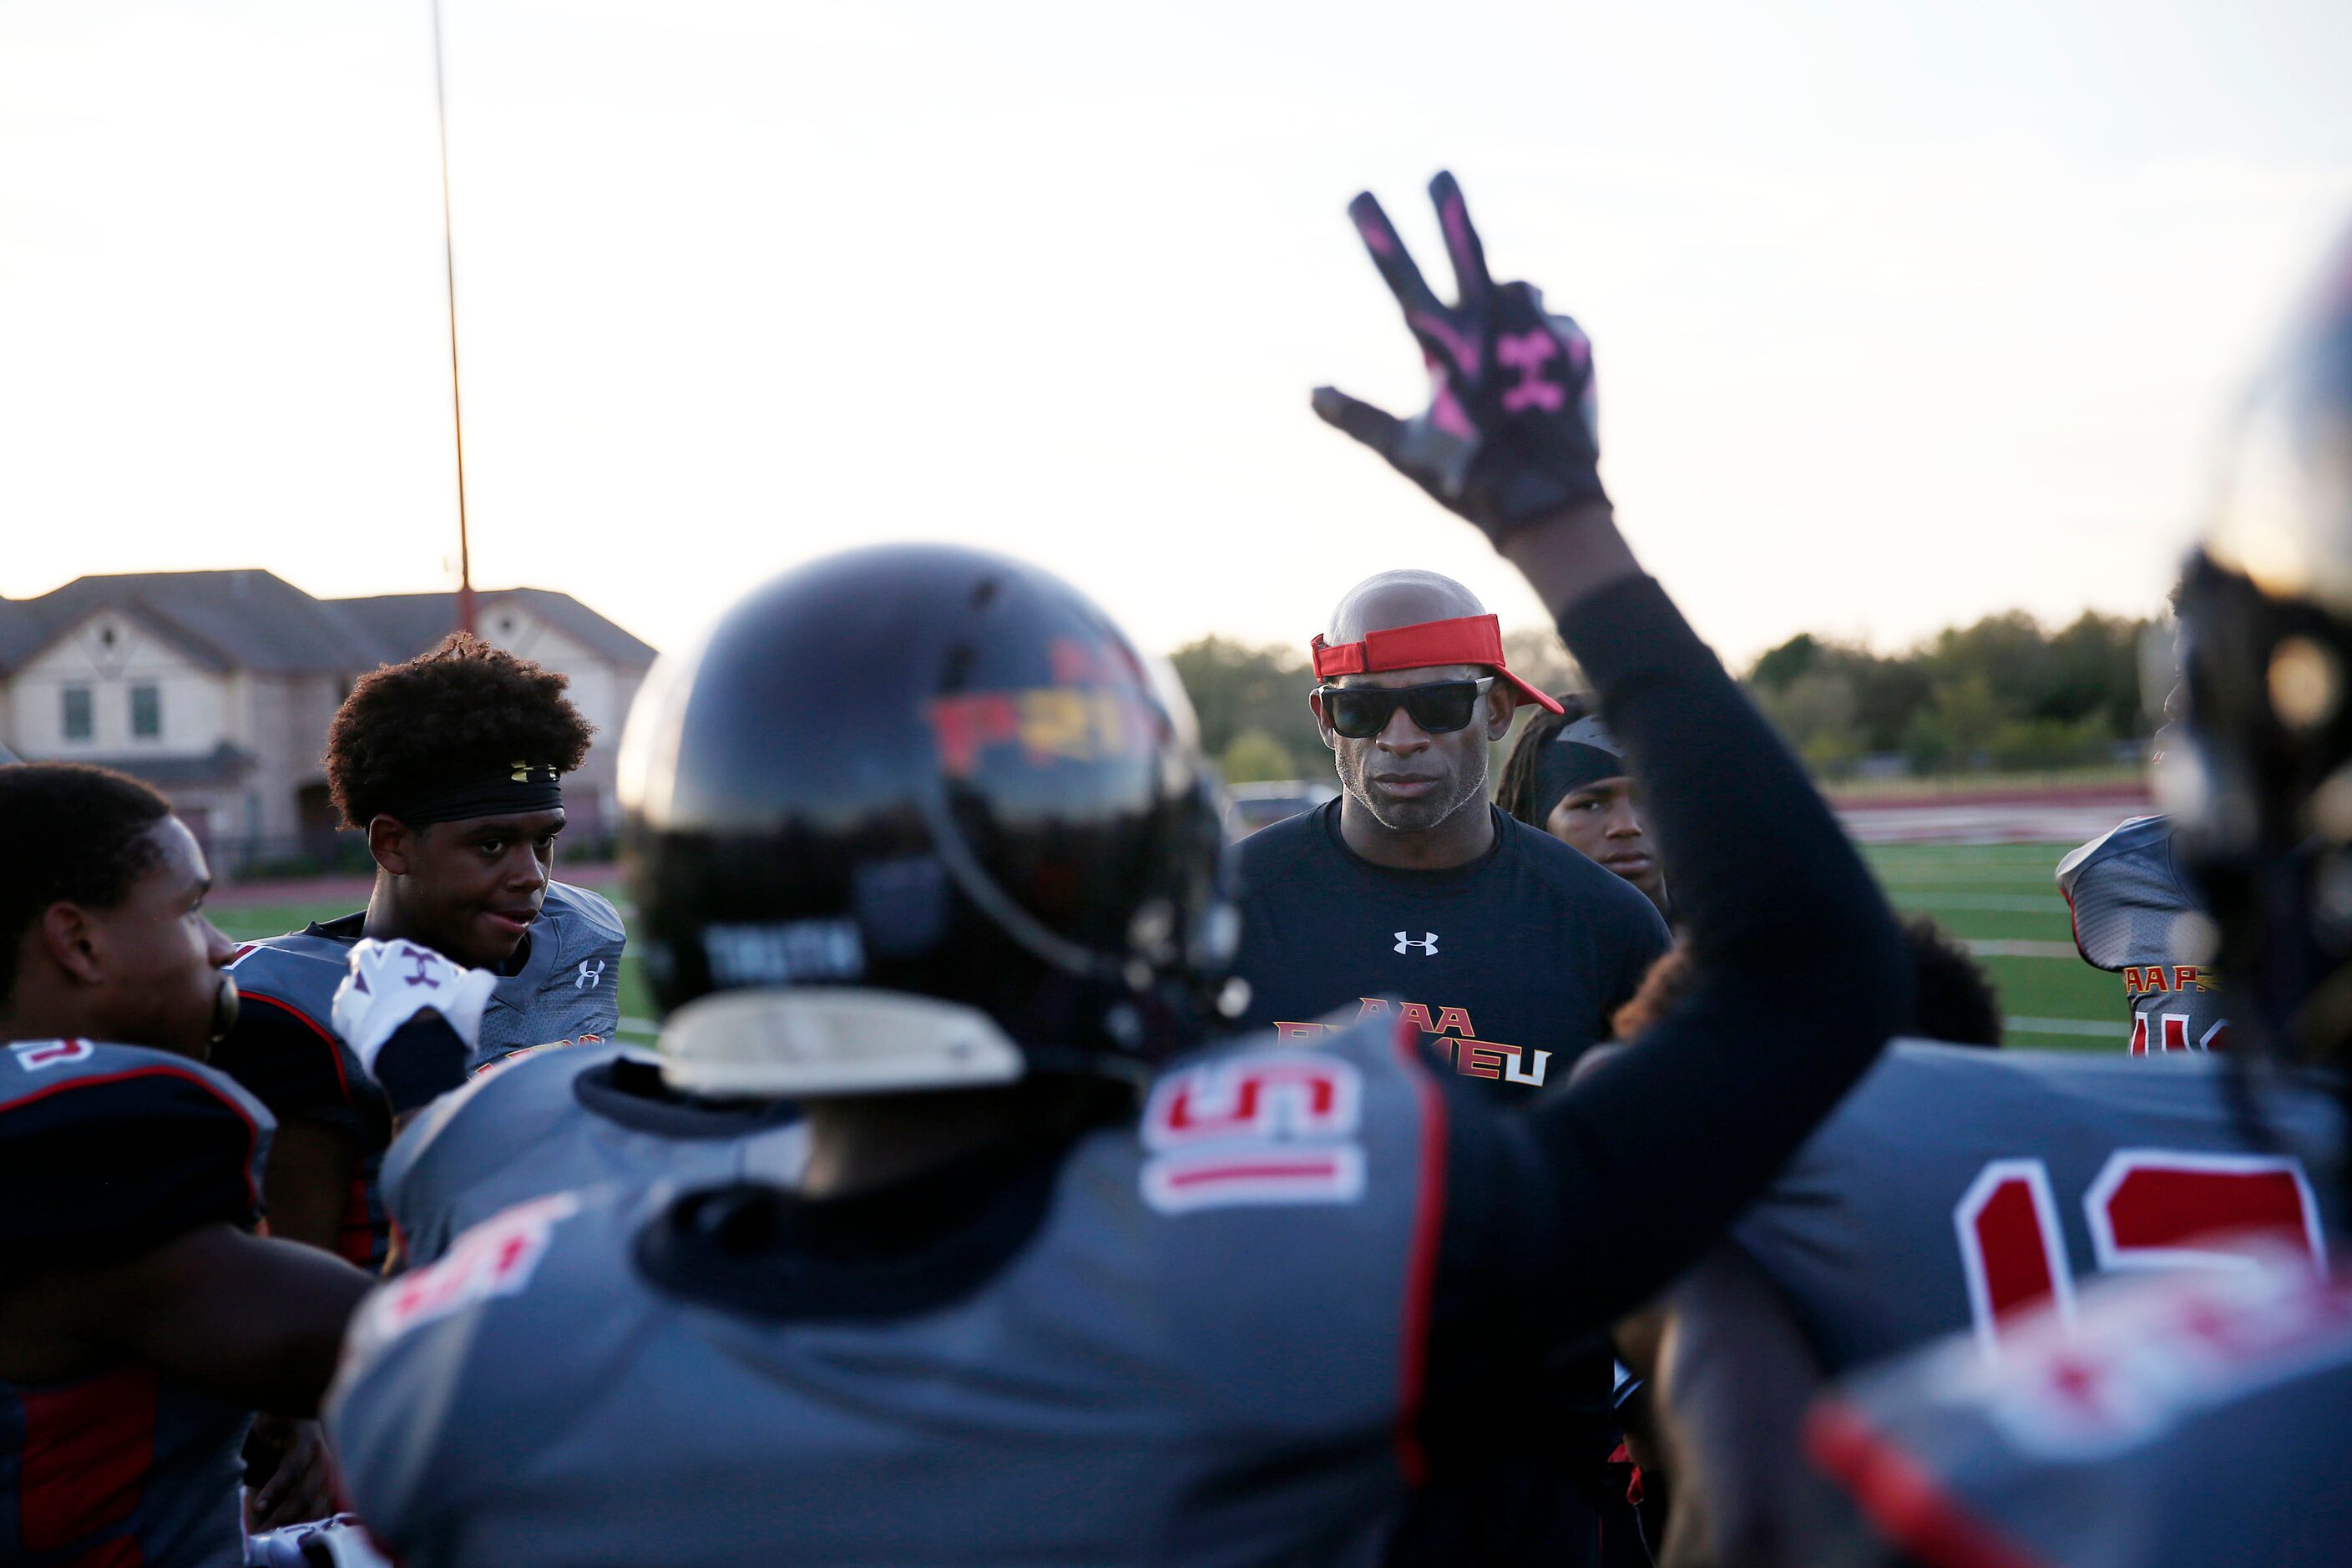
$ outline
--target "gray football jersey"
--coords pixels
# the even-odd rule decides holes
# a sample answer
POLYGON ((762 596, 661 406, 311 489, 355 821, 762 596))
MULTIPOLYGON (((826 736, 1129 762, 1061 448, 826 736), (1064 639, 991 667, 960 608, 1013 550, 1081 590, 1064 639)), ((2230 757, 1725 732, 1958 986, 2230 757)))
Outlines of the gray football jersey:
MULTIPOLYGON (((230 965, 243 998, 238 1024, 214 1054, 215 1063, 282 1118, 299 1116, 338 1126, 351 1136, 362 1154, 338 1251, 372 1272, 385 1262, 390 1239, 377 1170, 390 1135, 390 1115, 383 1093, 351 1047, 331 1031, 331 1004, 366 918, 363 911, 246 946, 230 965)), ((617 1028, 619 965, 624 938, 617 914, 601 894, 556 881, 547 889, 523 964, 514 975, 500 977, 482 1017, 480 1035, 468 1066, 487 1065, 518 1050, 559 1040, 608 1040, 617 1028)))
MULTIPOLYGON (((605 898, 589 889, 554 881, 549 885, 538 917, 530 927, 525 962, 514 974, 500 977, 482 1019, 479 1040, 468 1065, 477 1068, 516 1051, 542 1044, 609 1039, 617 1030, 619 969, 625 938, 618 913, 605 898)), ((362 934, 363 912, 250 944, 231 964, 241 992, 290 1013, 331 1041, 331 1000, 345 973, 350 949, 362 934)), ((339 1058, 345 1075, 365 1076, 356 1058, 343 1048, 339 1058)))
POLYGON ((530 950, 515 975, 501 977, 483 1017, 480 1037, 468 1067, 476 1069, 515 1051, 546 1044, 609 1041, 617 1031, 619 973, 625 937, 618 912, 602 894, 557 881, 549 885, 539 916, 530 929, 530 950))
POLYGON ((2299 1258, 2272 1267, 2103 1282, 2086 1294, 2075 1322, 2044 1319, 1990 1358, 1969 1342, 1944 1342, 1856 1378, 1817 1405, 1807 1426, 1811 1455, 1893 1544, 1928 1564, 2063 1563, 2074 1568, 2341 1567, 2352 1552, 2352 1279, 2327 1280, 2299 1258))
POLYGON ((1964 1047, 1904 1040, 1894 1045, 1740 1221, 1735 1235, 1785 1296, 1813 1348, 1832 1373, 1963 1330, 1991 1342, 2012 1315, 2053 1299, 2071 1301, 2075 1280, 2094 1273, 2212 1260, 2200 1234, 2227 1226, 2259 1226, 2314 1247, 2337 1210, 2342 1120, 2333 1097, 2312 1084, 2288 1084, 2262 1099, 2262 1119, 2275 1144, 2256 1143, 2236 1112, 2225 1059, 2191 1056, 2142 1062, 2105 1055, 1964 1047))
POLYGON ((2172 824, 2165 816, 2129 819, 2101 837, 2077 847, 2061 860, 2055 878, 2070 906, 2075 944, 2087 963, 2122 976, 2129 1018, 2128 1053, 2135 1056, 2227 1048, 2226 1011, 2214 981, 2183 948, 2180 921, 2198 912, 2197 900, 2172 856, 2172 824))
POLYGON ((1286 1049, 1262 1039, 1200 1054, 1161 1076, 1139 1121, 1094 1132, 992 1194, 1022 1196, 1027 1228, 982 1226, 1003 1254, 953 1296, 885 1313, 769 1307, 815 1265, 785 1246, 725 1254, 745 1279, 775 1280, 719 1303, 659 1273, 664 1247, 724 1249, 723 1235, 673 1222, 697 1200, 562 1193, 513 1208, 458 1237, 440 1264, 387 1283, 358 1312, 327 1415, 349 1490, 373 1531, 413 1567, 818 1563, 1373 1563, 1407 1491, 1407 1435, 1435 1220, 1436 1117, 1424 1121, 1425 1076, 1395 1049, 1392 1026, 1372 1026, 1286 1049))
POLYGON ((411 1267, 435 1262, 457 1234, 518 1203, 555 1192, 614 1184, 634 1188, 667 1176, 687 1186, 753 1179, 788 1186, 797 1182, 805 1156, 805 1131, 792 1106, 700 1105, 658 1093, 658 1058, 614 1046, 553 1046, 520 1051, 485 1069, 462 1089, 441 1097, 393 1145, 384 1159, 382 1179, 386 1207, 401 1239, 401 1258, 411 1267))

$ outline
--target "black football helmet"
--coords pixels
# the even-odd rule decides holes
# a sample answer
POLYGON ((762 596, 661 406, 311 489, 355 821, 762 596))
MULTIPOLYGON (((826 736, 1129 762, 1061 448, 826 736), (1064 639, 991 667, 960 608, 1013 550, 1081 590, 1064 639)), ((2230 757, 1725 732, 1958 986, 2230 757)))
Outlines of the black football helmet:
POLYGON ((1200 1039, 1218 1014, 1239 924, 1222 881, 1221 795, 1194 746, 1191 709, 1171 677, 1160 680, 1104 612, 1053 575, 1014 560, 947 545, 896 545, 850 552, 789 572, 744 597, 694 652, 657 667, 632 710, 619 761, 627 880, 638 910, 636 939, 662 1010, 668 1077, 682 1089, 785 1095, 864 1093, 996 1083, 1039 1071, 1143 1077, 1152 1063, 1200 1039))
POLYGON ((2179 841, 2215 920, 2216 964, 2242 990, 2258 1045, 2296 1058, 2341 1061, 2352 1041, 2352 243, 2336 255, 2243 409, 2202 546, 2191 558, 2180 595, 2181 722, 2158 763, 2159 792, 2180 825, 2179 841))

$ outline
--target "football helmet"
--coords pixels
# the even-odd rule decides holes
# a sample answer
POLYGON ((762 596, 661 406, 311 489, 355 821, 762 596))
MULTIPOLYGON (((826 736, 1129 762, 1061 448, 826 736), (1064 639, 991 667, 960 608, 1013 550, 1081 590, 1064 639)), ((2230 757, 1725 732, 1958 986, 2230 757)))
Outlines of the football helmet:
POLYGON ((630 713, 619 762, 626 877, 639 912, 635 938, 666 1019, 662 1041, 670 1081, 690 1091, 811 1096, 975 1086, 1045 1072, 1144 1077, 1152 1063, 1200 1039, 1217 1014, 1239 928, 1222 879, 1221 794, 1196 751, 1190 707, 1097 606, 1045 571, 1000 556, 944 545, 897 545, 845 552, 787 573, 741 599, 697 649, 650 674, 630 713))

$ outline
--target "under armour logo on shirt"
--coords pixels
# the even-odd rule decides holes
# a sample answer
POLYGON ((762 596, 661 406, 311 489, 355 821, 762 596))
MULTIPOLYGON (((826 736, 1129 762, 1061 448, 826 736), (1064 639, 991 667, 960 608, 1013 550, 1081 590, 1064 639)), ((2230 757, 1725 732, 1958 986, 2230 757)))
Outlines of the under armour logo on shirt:
POLYGON ((592 964, 587 961, 582 961, 578 965, 578 977, 575 982, 575 989, 595 988, 599 984, 604 967, 604 961, 598 959, 592 964))
POLYGON ((1417 941, 1411 940, 1406 931, 1394 931, 1395 942, 1393 950, 1397 954, 1402 954, 1412 949, 1419 948, 1425 956, 1434 956, 1437 952, 1438 934, 1433 931, 1425 932, 1423 939, 1417 941))

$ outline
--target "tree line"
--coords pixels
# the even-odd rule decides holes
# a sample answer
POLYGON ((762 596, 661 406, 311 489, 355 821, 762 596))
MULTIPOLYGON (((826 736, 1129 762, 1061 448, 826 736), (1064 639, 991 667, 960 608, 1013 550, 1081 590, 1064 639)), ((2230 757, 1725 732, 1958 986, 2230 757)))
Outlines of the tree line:
MULTIPOLYGON (((1816 774, 1833 779, 1864 772, 1932 776, 1990 771, 2055 771, 2129 758, 2152 728, 2140 692, 2140 650, 2149 622, 2088 611, 2053 631, 2023 611, 2009 611, 1941 631, 1909 648, 1889 654, 1803 632, 1762 654, 1742 678, 1752 697, 1816 774)), ((1327 775, 1329 764, 1306 703, 1314 680, 1305 652, 1282 645, 1253 646, 1213 635, 1178 648, 1171 657, 1194 703, 1204 745, 1232 784, 1327 775)), ((1573 665, 1549 628, 1507 632, 1505 649, 1512 666, 1551 690, 1570 689, 1580 683, 1573 665)))

